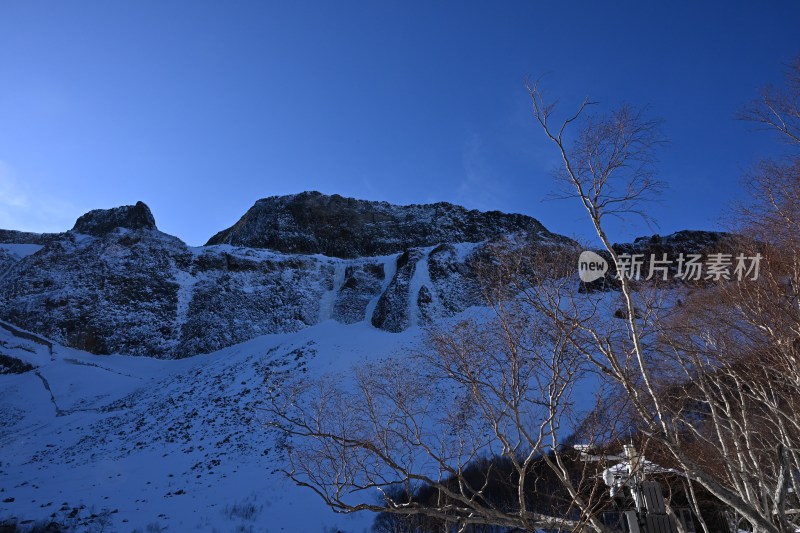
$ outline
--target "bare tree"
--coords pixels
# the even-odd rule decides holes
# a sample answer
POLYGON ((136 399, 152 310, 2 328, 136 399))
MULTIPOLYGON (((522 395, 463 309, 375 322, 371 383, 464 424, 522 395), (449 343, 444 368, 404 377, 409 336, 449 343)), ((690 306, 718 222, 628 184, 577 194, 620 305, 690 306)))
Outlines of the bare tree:
MULTIPOLYGON (((740 251, 755 255, 765 253, 769 272, 753 283, 724 283, 687 296, 681 309, 662 305, 658 290, 646 290, 623 275, 619 279, 627 331, 621 332, 601 322, 570 332, 570 341, 586 358, 621 387, 630 403, 638 429, 677 465, 690 484, 696 484, 728 506, 741 520, 736 526, 758 531, 794 531, 797 527, 797 511, 787 509, 788 498, 796 491, 798 419, 796 415, 798 334, 797 219, 800 188, 797 159, 787 163, 764 162, 751 180, 757 200, 747 214, 751 239, 739 241, 740 251), (754 243, 752 236, 764 239, 754 243)), ((530 87, 535 118, 562 155, 564 166, 561 176, 584 207, 604 248, 618 266, 621 259, 611 244, 604 227, 604 216, 621 213, 636 213, 642 198, 656 190, 649 168, 658 139, 652 136, 653 122, 640 123, 638 114, 626 109, 599 120, 591 118, 570 144, 566 138, 570 127, 584 115, 591 103, 586 100, 575 114, 552 126, 555 107, 545 102, 538 84, 530 87)), ((793 143, 797 141, 797 106, 800 88, 796 75, 789 79, 790 92, 767 91, 763 100, 749 109, 745 117, 776 128, 793 143)), ((564 313, 564 304, 557 306, 542 305, 540 311, 564 313)), ((568 329, 576 321, 566 315, 561 326, 568 329)))
MULTIPOLYGON (((578 249, 566 244, 498 250, 480 273, 490 315, 431 329, 422 350, 411 357, 377 362, 355 369, 352 375, 273 383, 271 394, 273 424, 287 436, 288 474, 296 483, 311 488, 336 512, 374 511, 388 517, 412 517, 421 528, 467 531, 480 527, 609 531, 600 518, 609 498, 597 475, 607 464, 580 464, 569 450, 573 434, 601 447, 631 437, 675 472, 675 488, 689 499, 706 533, 716 530, 702 518, 703 499, 712 498, 730 509, 730 528, 759 532, 790 532, 799 528, 800 465, 800 341, 800 183, 798 158, 762 164, 749 178, 755 201, 743 211, 742 240, 729 240, 730 251, 763 258, 761 275, 740 283, 722 279, 696 286, 637 282, 624 274, 623 261, 606 230, 608 217, 648 217, 645 205, 662 187, 655 177, 656 152, 663 142, 658 123, 630 105, 603 115, 592 113, 597 105, 586 99, 575 112, 557 121, 557 108, 545 99, 538 83, 529 87, 534 117, 562 158, 561 194, 582 204, 605 253, 617 264, 619 291, 598 296, 585 293, 573 277, 578 249), (594 398, 577 398, 591 388, 594 398)), ((786 91, 769 90, 744 116, 775 128, 794 144, 798 138, 797 106, 800 84, 791 76, 786 91)), ((385 521, 390 530, 402 530, 409 522, 385 521)))
MULTIPOLYGON (((649 409, 655 394, 645 397, 638 391, 642 383, 654 391, 635 309, 633 289, 624 284, 628 321, 614 320, 606 299, 580 296, 574 275, 578 249, 566 244, 498 249, 479 273, 492 318, 455 323, 430 332, 424 349, 409 360, 384 361, 355 369, 352 379, 345 377, 278 384, 271 395, 274 425, 286 434, 290 467, 286 473, 296 482, 312 489, 337 512, 371 511, 399 515, 427 517, 465 530, 478 524, 530 530, 546 528, 610 531, 601 521, 601 512, 609 503, 606 487, 597 475, 606 463, 577 464, 569 438, 589 408, 607 400, 607 391, 622 387, 643 411, 649 409), (497 498, 498 461, 509 468, 502 472, 507 497, 497 498), (593 398, 576 400, 576 390, 594 390, 593 398), (637 378, 631 370, 638 359, 646 372, 637 378), (633 349, 621 359, 617 353, 633 340, 633 349), (484 471, 477 476, 473 465, 483 462, 484 471)), ((586 117, 571 149, 563 141, 568 126, 579 119, 588 102, 554 134, 548 129, 554 107, 545 107, 536 88, 531 89, 536 117, 562 153, 566 170, 559 175, 583 204, 608 251, 616 261, 617 255, 603 229, 604 218, 638 214, 646 218, 642 205, 661 185, 653 178, 654 150, 661 142, 657 123, 630 106, 608 115, 586 117)), ((591 427, 583 423, 583 437, 596 441, 619 438, 614 424, 591 427)))
POLYGON ((800 56, 786 70, 784 87, 777 87, 770 85, 763 89, 761 97, 745 108, 739 115, 741 119, 759 124, 768 130, 780 133, 783 139, 790 144, 800 144, 800 98, 800 56))
MULTIPOLYGON (((475 526, 497 526, 531 531, 545 528, 578 530, 586 524, 598 531, 607 531, 594 514, 581 511, 598 507, 604 496, 591 472, 580 472, 584 465, 569 462, 559 451, 562 430, 573 418, 575 388, 588 378, 586 363, 545 316, 535 312, 523 301, 504 297, 512 282, 521 285, 519 266, 530 272, 530 264, 520 265, 509 259, 520 255, 497 253, 507 258, 488 269, 494 279, 486 287, 488 301, 494 306, 492 316, 457 322, 429 331, 424 349, 408 358, 377 362, 354 369, 354 376, 284 384, 272 394, 274 424, 291 437, 288 446, 291 467, 285 472, 298 483, 311 488, 332 508, 340 513, 367 510, 392 515, 425 517, 444 526, 466 531, 475 526)), ((537 285, 547 284, 554 298, 562 284, 571 283, 563 274, 542 279, 540 269, 537 285)), ((550 268, 557 264, 550 259, 542 264, 550 268)))

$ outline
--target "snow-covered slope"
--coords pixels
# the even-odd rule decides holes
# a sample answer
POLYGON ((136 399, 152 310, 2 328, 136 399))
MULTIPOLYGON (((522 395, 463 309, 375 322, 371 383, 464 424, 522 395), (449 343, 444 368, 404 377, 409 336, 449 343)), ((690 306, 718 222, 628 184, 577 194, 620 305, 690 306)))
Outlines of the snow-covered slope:
POLYGON ((54 344, 50 347, 15 328, 0 327, 0 351, 37 367, 32 371, 0 378, 0 519, 37 520, 50 517, 79 525, 77 531, 98 531, 104 523, 106 531, 268 531, 315 532, 329 530, 362 531, 370 527, 373 515, 340 516, 329 512, 310 492, 297 488, 275 471, 283 461, 274 434, 264 426, 265 376, 277 372, 317 374, 345 370, 363 359, 396 355, 412 348, 421 336, 416 327, 394 335, 362 323, 347 325, 328 320, 298 332, 263 336, 208 354, 179 361, 119 355, 99 356, 54 344))

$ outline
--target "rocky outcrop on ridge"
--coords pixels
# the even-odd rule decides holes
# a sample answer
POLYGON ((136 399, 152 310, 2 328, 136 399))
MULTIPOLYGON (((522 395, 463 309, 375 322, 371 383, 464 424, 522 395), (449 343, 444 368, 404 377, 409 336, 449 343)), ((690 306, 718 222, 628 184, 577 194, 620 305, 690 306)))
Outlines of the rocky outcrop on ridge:
POLYGON ((480 242, 500 235, 524 232, 528 234, 555 237, 533 218, 522 215, 472 210, 444 202, 435 204, 399 206, 383 202, 375 202, 311 192, 295 195, 271 197, 258 200, 236 224, 212 237, 207 244, 225 244, 255 248, 264 248, 286 253, 319 254, 343 258, 369 257, 402 252, 408 248, 433 246, 443 243, 480 242))

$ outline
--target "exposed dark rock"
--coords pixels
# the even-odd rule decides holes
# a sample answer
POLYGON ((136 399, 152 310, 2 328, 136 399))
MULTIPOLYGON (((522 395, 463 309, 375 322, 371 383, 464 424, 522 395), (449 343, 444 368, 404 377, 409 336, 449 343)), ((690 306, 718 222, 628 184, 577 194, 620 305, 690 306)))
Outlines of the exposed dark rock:
POLYGON ((524 232, 544 237, 552 235, 535 219, 523 215, 469 210, 445 202, 427 205, 396 206, 383 202, 366 201, 315 192, 306 192, 296 195, 265 198, 259 201, 232 227, 213 236, 207 244, 223 244, 270 249, 287 253, 310 254, 318 253, 334 257, 349 258, 394 254, 413 247, 424 247, 445 243, 479 242, 505 234, 524 232))
POLYGON ((0 248, 0 275, 3 275, 9 271, 18 260, 16 256, 5 250, 0 248))
POLYGON ((409 285, 418 261, 424 256, 424 252, 418 248, 406 251, 398 257, 396 272, 385 292, 381 295, 371 320, 372 326, 392 332, 399 332, 408 328, 411 321, 409 305, 409 285))
POLYGON ((42 245, 65 238, 65 233, 37 233, 12 230, 0 229, 0 243, 15 244, 33 244, 42 245))
POLYGON ((134 230, 141 229, 156 229, 155 219, 147 205, 140 201, 133 206, 123 206, 110 209, 101 209, 93 210, 81 216, 76 222, 72 231, 79 233, 96 236, 102 236, 118 228, 122 228, 134 230))
POLYGON ((19 374, 33 370, 35 367, 28 363, 19 359, 0 352, 0 375, 7 374, 19 374))
POLYGON ((442 305, 447 314, 454 314, 470 306, 481 304, 481 296, 480 287, 472 264, 475 258, 471 255, 463 261, 459 260, 457 250, 453 244, 443 244, 434 249, 429 256, 428 267, 430 276, 438 302, 442 305))
POLYGON ((715 232, 700 230, 682 230, 666 236, 655 235, 636 238, 632 244, 615 244, 614 247, 619 249, 642 250, 650 251, 659 248, 664 248, 669 251, 676 251, 682 248, 691 251, 706 250, 730 240, 731 236, 729 233, 721 232, 715 232))
POLYGON ((363 321, 370 301, 379 295, 385 276, 383 264, 369 263, 361 263, 345 267, 344 282, 335 301, 333 317, 337 321, 348 324, 363 321))
POLYGON ((435 318, 432 311, 433 297, 430 290, 426 285, 422 285, 419 290, 416 301, 417 306, 419 310, 421 319, 425 322, 428 322, 435 318))

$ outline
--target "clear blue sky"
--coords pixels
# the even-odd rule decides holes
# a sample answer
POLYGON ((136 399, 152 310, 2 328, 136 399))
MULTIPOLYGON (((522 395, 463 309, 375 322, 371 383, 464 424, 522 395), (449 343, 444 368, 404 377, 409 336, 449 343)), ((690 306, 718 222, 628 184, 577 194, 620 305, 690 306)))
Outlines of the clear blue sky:
MULTIPOLYGON (((312 190, 399 203, 456 202, 468 207, 530 214, 558 233, 588 237, 589 231, 574 204, 542 200, 553 189, 549 173, 559 160, 532 121, 524 77, 546 74, 547 91, 569 106, 588 94, 608 107, 623 101, 650 106, 651 114, 666 120, 664 131, 672 142, 661 154, 661 177, 670 187, 654 210, 661 232, 715 228, 728 203, 741 195, 740 176, 760 156, 774 150, 771 138, 733 119, 735 112, 767 82, 780 80, 783 67, 800 53, 800 1, 699 2, 444 2, 169 1, 57 2, 0 0, 0 227, 39 231, 65 231, 86 210, 146 201, 161 229, 195 245, 235 222, 258 197, 312 190)), ((649 231, 642 225, 617 230, 616 240, 649 231)))

